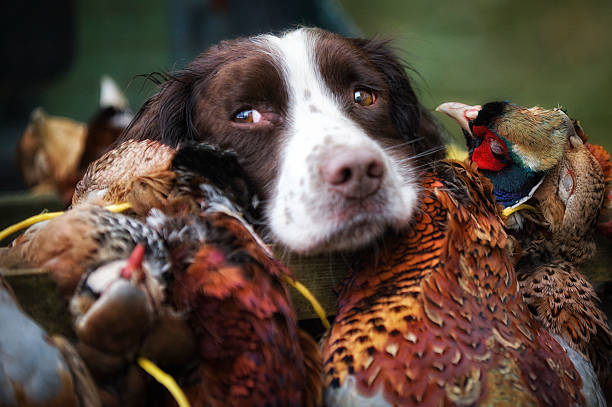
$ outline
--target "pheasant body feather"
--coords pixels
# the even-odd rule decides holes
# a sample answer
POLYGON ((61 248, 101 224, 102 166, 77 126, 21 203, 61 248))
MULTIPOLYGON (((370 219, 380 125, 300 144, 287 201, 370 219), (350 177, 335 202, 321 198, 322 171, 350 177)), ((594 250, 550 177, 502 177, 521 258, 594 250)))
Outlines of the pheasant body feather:
POLYGON ((424 181, 421 211, 404 237, 385 243, 377 259, 364 259, 342 289, 336 322, 324 342, 323 355, 327 403, 332 406, 349 405, 367 400, 379 405, 517 405, 562 405, 585 404, 580 377, 559 343, 534 320, 518 292, 517 280, 508 253, 512 248, 497 209, 490 199, 491 185, 462 163, 448 163, 444 176, 430 175, 424 181))

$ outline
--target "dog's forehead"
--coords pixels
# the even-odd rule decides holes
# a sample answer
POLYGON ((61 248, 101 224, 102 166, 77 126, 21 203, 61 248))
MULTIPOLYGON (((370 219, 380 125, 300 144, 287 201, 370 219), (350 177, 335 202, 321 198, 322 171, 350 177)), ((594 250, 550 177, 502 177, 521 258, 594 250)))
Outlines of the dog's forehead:
MULTIPOLYGON (((332 101, 342 92, 352 86, 359 84, 367 88, 374 89, 383 93, 387 91, 386 83, 381 71, 374 64, 367 53, 362 47, 351 40, 333 33, 312 28, 302 28, 291 31, 279 36, 265 35, 256 38, 256 42, 270 55, 275 59, 282 72, 291 97, 295 101, 308 100, 310 96, 314 96, 332 101)), ((317 103, 321 103, 322 99, 317 99, 317 103)))
POLYGON ((310 88, 318 86, 321 82, 314 55, 317 36, 313 30, 303 29, 300 29, 288 32, 281 36, 274 36, 270 35, 261 37, 261 38, 278 60, 286 81, 290 89, 290 93, 302 93, 302 95, 293 94, 292 97, 304 96, 307 90, 312 93, 314 91, 324 92, 324 89, 312 89, 310 88))
MULTIPOLYGON (((323 112, 329 117, 333 116, 344 117, 342 96, 336 87, 330 87, 330 76, 330 72, 338 69, 344 72, 350 71, 349 62, 338 57, 335 61, 339 65, 329 70, 326 63, 327 59, 321 56, 326 54, 328 50, 321 48, 333 43, 334 48, 345 48, 344 56, 355 56, 358 52, 350 42, 334 34, 311 28, 302 28, 277 36, 268 35, 259 37, 258 41, 263 47, 267 47, 270 53, 276 60, 285 85, 289 101, 287 119, 295 125, 304 125, 303 120, 312 120, 312 115, 303 113, 323 112)), ((317 118, 322 120, 322 115, 317 118)))

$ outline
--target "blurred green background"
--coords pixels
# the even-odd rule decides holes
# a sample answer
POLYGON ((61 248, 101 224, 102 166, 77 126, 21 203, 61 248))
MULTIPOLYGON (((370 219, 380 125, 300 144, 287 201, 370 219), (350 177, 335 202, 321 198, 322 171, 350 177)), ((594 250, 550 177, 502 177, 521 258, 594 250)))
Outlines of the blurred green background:
MULTIPOLYGON (((494 100, 507 100, 526 106, 538 105, 549 108, 563 105, 571 117, 580 119, 591 140, 612 150, 612 107, 610 101, 612 93, 612 2, 608 0, 556 1, 489 0, 467 1, 438 0, 433 1, 343 0, 342 4, 367 36, 383 35, 393 38, 404 57, 419 73, 422 78, 416 77, 423 103, 432 108, 445 101, 461 101, 472 105, 494 100)), ((451 120, 443 117, 444 122, 452 134, 459 136, 458 128, 451 120)))
MULTIPOLYGON (((32 59, 38 49, 30 50, 20 42, 23 36, 47 38, 50 33, 67 29, 67 49, 61 69, 23 91, 18 78, 19 66, 4 76, 0 93, 0 189, 19 189, 18 176, 14 167, 14 150, 30 113, 38 105, 50 113, 86 121, 96 112, 100 75, 110 74, 125 91, 134 111, 154 91, 153 87, 135 75, 180 67, 209 45, 221 39, 279 29, 297 24, 319 25, 345 34, 393 38, 399 54, 417 71, 411 75, 425 105, 431 109, 445 101, 476 103, 504 99, 527 106, 565 107, 570 115, 581 120, 591 140, 612 150, 610 99, 612 91, 612 2, 600 0, 572 1, 538 1, 484 0, 472 1, 310 0, 306 1, 170 0, 64 0, 54 3, 54 10, 42 12, 38 21, 31 18, 33 8, 24 2, 4 13, 3 51, 12 50, 2 63, 32 65, 42 73, 46 64, 32 59), (16 58, 14 49, 25 51, 16 58)), ((452 134, 459 137, 459 128, 448 119, 438 115, 452 134)), ((46 50, 53 50, 53 45, 45 44, 46 50)), ((35 70, 29 78, 37 79, 35 70)))

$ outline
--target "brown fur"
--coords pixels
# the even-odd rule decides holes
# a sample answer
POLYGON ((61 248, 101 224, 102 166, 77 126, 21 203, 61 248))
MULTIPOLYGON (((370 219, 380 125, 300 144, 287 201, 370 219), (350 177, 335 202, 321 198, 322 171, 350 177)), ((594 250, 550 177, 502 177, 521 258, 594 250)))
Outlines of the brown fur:
MULTIPOLYGON (((197 57, 183 69, 161 77, 159 92, 145 103, 112 151, 90 166, 88 173, 78 186, 72 204, 76 204, 91 191, 117 184, 127 188, 126 176, 146 175, 165 165, 145 165, 136 153, 125 159, 119 156, 127 154, 126 143, 135 141, 162 144, 165 150, 174 149, 181 143, 191 141, 205 142, 236 151, 258 194, 265 204, 278 173, 279 155, 283 144, 287 121, 288 95, 278 62, 267 53, 263 52, 260 44, 249 38, 240 38, 232 41, 222 41, 197 57), (234 114, 248 106, 256 106, 267 119, 264 125, 248 126, 232 121, 234 114), (121 154, 113 153, 121 149, 121 154)), ((425 153, 414 161, 424 164, 432 162, 443 155, 439 129, 434 119, 418 101, 402 65, 385 42, 344 38, 321 30, 309 30, 317 37, 316 56, 325 81, 342 103, 346 113, 384 146, 393 146, 405 141, 411 141, 409 146, 393 151, 400 159, 425 153), (349 101, 355 81, 371 87, 380 93, 379 104, 373 109, 354 109, 349 101), (433 147, 438 150, 427 154, 433 147)))

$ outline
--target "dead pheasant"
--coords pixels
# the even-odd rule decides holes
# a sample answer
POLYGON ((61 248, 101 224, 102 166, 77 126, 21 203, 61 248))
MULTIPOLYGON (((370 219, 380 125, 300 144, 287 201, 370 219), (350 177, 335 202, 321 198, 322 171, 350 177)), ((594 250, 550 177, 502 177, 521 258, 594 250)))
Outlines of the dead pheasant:
MULTIPOLYGON (((199 354, 196 369, 182 382, 192 406, 223 406, 296 405, 313 406, 321 404, 320 354, 317 346, 311 338, 297 328, 297 318, 283 280, 289 272, 275 260, 267 247, 256 235, 240 214, 245 209, 227 197, 232 196, 209 182, 214 172, 203 169, 207 175, 203 178, 194 177, 192 170, 207 165, 197 157, 209 156, 213 151, 207 146, 181 148, 174 159, 175 168, 181 168, 175 185, 183 185, 180 190, 192 197, 196 197, 202 211, 192 211, 190 207, 177 205, 166 199, 166 215, 155 209, 147 221, 157 227, 167 244, 171 257, 173 276, 173 298, 178 311, 186 314, 196 337, 199 354)), ((227 169, 233 159, 229 156, 222 156, 229 160, 226 165, 215 169, 227 169)), ((184 194, 171 194, 182 203, 184 194)), ((232 184, 223 184, 227 189, 232 184)))
POLYGON ((144 243, 147 251, 151 256, 151 261, 157 262, 157 268, 162 269, 168 262, 162 242, 154 231, 137 220, 122 214, 113 213, 97 205, 83 205, 46 222, 35 225, 14 241, 10 248, 2 248, 0 264, 5 267, 33 267, 47 269, 59 288, 69 298, 85 272, 113 260, 126 259, 138 243, 144 243))
POLYGON ((445 103, 438 108, 457 120, 462 127, 470 149, 469 155, 480 171, 492 180, 498 198, 519 209, 521 204, 528 203, 536 212, 524 211, 513 214, 507 221, 508 229, 517 239, 521 247, 519 260, 516 266, 521 290, 523 297, 538 320, 551 332, 563 338, 571 348, 579 352, 591 362, 603 380, 607 374, 608 358, 612 349, 612 333, 592 286, 576 267, 591 258, 596 251, 593 236, 600 213, 605 204, 610 174, 609 155, 600 147, 589 144, 579 123, 571 120, 559 109, 525 108, 505 102, 495 102, 479 106, 469 106, 457 103, 445 103), (511 190, 516 192, 512 201, 504 201, 504 193, 511 190))
POLYGON ((34 407, 53 406, 93 407, 101 406, 99 395, 88 370, 70 343, 61 336, 49 336, 21 310, 7 284, 0 275, 0 405, 7 407, 28 406, 34 407))
POLYGON ((380 406, 403 405, 601 405, 601 391, 596 380, 584 374, 569 356, 575 352, 558 337, 553 337, 531 314, 518 291, 518 284, 511 258, 512 244, 506 233, 499 211, 492 199, 492 185, 484 178, 480 177, 466 164, 451 162, 440 165, 438 173, 424 176, 421 208, 412 225, 403 236, 389 236, 375 256, 370 254, 354 263, 353 274, 341 289, 336 322, 322 344, 327 404, 333 406, 375 405, 380 406))
MULTIPOLYGON (((74 328, 79 341, 78 350, 93 374, 105 405, 149 405, 159 397, 150 377, 137 365, 137 360, 142 357, 152 360, 165 369, 180 373, 195 358, 195 339, 183 315, 174 309, 170 298, 169 263, 160 263, 157 258, 159 254, 146 253, 144 245, 138 243, 128 257, 108 262, 92 270, 85 275, 71 301, 71 311, 75 319, 74 328)), ((156 249, 165 252, 165 247, 159 245, 156 249)))
MULTIPOLYGON (((600 147, 587 143, 587 137, 578 123, 569 119, 561 109, 550 110, 534 107, 529 109, 506 102, 491 102, 482 106, 470 106, 459 103, 445 103, 437 108, 458 121, 466 137, 469 151, 469 159, 493 182, 496 199, 506 208, 519 208, 521 204, 528 202, 537 209, 539 220, 525 211, 516 212, 508 219, 508 226, 517 230, 525 229, 527 244, 537 240, 552 242, 545 249, 555 255, 575 263, 581 263, 591 258, 595 250, 592 234, 605 200, 607 187, 606 183, 610 176, 609 155, 600 147), (527 226, 523 225, 525 216, 530 218, 527 226)), ((516 236, 521 240, 524 236, 517 231, 516 236)))
POLYGON ((99 109, 88 123, 80 123, 67 118, 47 115, 40 107, 33 111, 29 123, 20 140, 17 152, 17 160, 25 183, 36 191, 59 194, 62 199, 69 203, 77 183, 84 173, 89 163, 100 157, 125 129, 133 116, 124 97, 113 80, 105 75, 101 80, 99 109))
POLYGON ((289 272, 276 262, 266 247, 240 215, 251 202, 247 181, 243 179, 234 156, 203 145, 186 145, 177 151, 167 169, 141 177, 135 177, 122 195, 132 203, 137 213, 144 214, 152 207, 158 207, 144 224, 137 220, 113 214, 93 205, 80 205, 48 223, 28 232, 10 249, 23 256, 35 257, 36 262, 48 268, 60 264, 69 286, 88 269, 72 302, 80 351, 99 383, 105 401, 131 405, 147 388, 145 379, 134 367, 134 356, 145 355, 165 366, 174 364, 174 371, 181 380, 192 405, 321 405, 320 353, 313 340, 297 328, 297 320, 283 281, 289 272), (189 335, 183 335, 186 343, 179 345, 172 341, 177 332, 175 315, 185 316, 194 335, 198 356, 184 362, 189 335), (55 235, 61 249, 50 256, 32 255, 50 235, 55 235), (173 278, 161 280, 170 261, 173 278), (144 242, 145 253, 139 252, 137 242, 144 242), (99 256, 112 250, 114 256, 104 255, 102 261, 99 256), (182 366, 176 367, 178 358, 183 358, 182 366), (166 244, 170 250, 170 260, 166 255, 166 244), (179 357, 168 357, 179 352, 179 357))
MULTIPOLYGON (((256 199, 250 185, 249 179, 239 163, 235 153, 202 143, 184 143, 174 155, 168 168, 133 177, 121 194, 121 199, 129 203, 136 214, 146 216, 152 208, 172 212, 179 208, 197 213, 203 211, 213 202, 218 202, 227 207, 232 207, 250 220, 254 220, 256 216, 256 199)), ((119 200, 118 194, 112 194, 115 201, 119 200)))
POLYGON ((109 204, 125 201, 127 190, 135 177, 143 176, 160 171, 168 170, 170 166, 175 153, 175 149, 155 141, 147 140, 140 141, 134 140, 128 140, 110 150, 89 166, 83 177, 77 184, 72 200, 72 207, 88 202, 93 202, 109 204))

